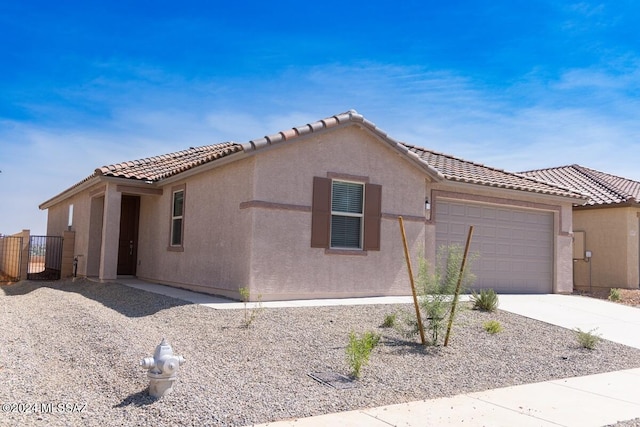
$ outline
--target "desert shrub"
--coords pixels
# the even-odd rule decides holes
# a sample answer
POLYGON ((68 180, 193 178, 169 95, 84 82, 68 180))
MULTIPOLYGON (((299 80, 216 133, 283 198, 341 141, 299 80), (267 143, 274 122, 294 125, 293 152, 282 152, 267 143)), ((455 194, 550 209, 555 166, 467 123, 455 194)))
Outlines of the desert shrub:
POLYGON ((397 313, 391 313, 386 315, 385 316, 383 322, 381 326, 385 328, 392 328, 396 325, 397 321, 397 313))
POLYGON ((486 290, 481 290, 477 293, 473 291, 470 298, 473 304, 473 309, 490 312, 496 311, 499 303, 498 295, 496 293, 493 289, 488 289, 486 290))
POLYGON ((591 350, 595 349, 601 338, 600 334, 594 334, 597 328, 590 331, 583 331, 579 328, 575 328, 575 332, 577 333, 577 339, 581 347, 591 350))
MULTIPOLYGON (((448 322, 448 317, 451 313, 451 309, 454 299, 455 290, 457 285, 464 253, 463 248, 459 245, 442 246, 438 249, 434 268, 430 268, 424 257, 420 257, 417 281, 417 289, 419 296, 419 302, 423 318, 423 324, 430 337, 430 345, 438 345, 448 322)), ((475 257, 471 256, 467 261, 461 284, 461 294, 472 283, 475 277, 470 272, 470 265, 475 257)))
POLYGON ((621 298, 620 289, 615 288, 611 288, 613 289, 610 289, 610 293, 608 298, 610 301, 617 302, 621 300, 621 298))
POLYGON ((250 299, 250 292, 248 288, 244 287, 238 289, 244 306, 244 318, 242 324, 243 327, 248 328, 253 322, 262 309, 261 295, 258 295, 258 301, 255 307, 250 309, 248 307, 248 303, 250 299))
POLYGON ((372 350, 378 345, 380 338, 379 334, 369 331, 365 332, 360 338, 352 331, 349 335, 349 342, 347 348, 346 347, 347 360, 350 367, 352 376, 360 379, 361 367, 368 363, 372 350))
POLYGON ((484 323, 483 326, 485 330, 486 331, 491 334, 496 334, 502 331, 503 330, 502 326, 498 321, 492 320, 484 323))

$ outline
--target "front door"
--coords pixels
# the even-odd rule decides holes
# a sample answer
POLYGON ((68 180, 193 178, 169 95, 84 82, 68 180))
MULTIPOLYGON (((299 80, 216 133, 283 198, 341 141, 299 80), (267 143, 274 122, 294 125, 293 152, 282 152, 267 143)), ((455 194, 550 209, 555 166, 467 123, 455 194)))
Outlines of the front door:
POLYGON ((137 254, 139 216, 140 200, 139 196, 129 196, 123 195, 121 204, 120 230, 117 275, 136 275, 137 254))

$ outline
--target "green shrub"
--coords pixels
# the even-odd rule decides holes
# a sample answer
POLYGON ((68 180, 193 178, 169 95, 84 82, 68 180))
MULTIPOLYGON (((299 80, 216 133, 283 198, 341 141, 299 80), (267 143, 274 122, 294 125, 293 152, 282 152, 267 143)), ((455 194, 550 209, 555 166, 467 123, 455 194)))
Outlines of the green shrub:
POLYGON ((349 343, 346 349, 348 363, 351 369, 352 376, 359 379, 362 366, 368 363, 372 350, 378 345, 380 338, 378 334, 368 331, 363 334, 359 339, 353 331, 349 335, 349 343))
POLYGON ((594 333, 597 328, 590 331, 583 331, 579 328, 575 328, 577 335, 577 339, 581 347, 591 350, 595 349, 601 338, 599 334, 594 333))
POLYGON ((483 326, 485 330, 486 331, 491 334, 496 334, 502 331, 503 329, 501 325, 498 321, 492 320, 484 323, 483 326))
POLYGON ((482 290, 478 293, 473 291, 470 298, 473 304, 473 309, 490 312, 496 311, 498 306, 499 302, 498 296, 493 289, 488 289, 486 290, 482 290))
POLYGON ((621 300, 621 298, 620 289, 615 288, 611 288, 613 289, 610 289, 610 293, 608 298, 610 301, 617 302, 621 300))
POLYGON ((397 313, 391 313, 386 315, 385 314, 384 320, 381 326, 385 328, 391 328, 395 326, 397 321, 397 313))

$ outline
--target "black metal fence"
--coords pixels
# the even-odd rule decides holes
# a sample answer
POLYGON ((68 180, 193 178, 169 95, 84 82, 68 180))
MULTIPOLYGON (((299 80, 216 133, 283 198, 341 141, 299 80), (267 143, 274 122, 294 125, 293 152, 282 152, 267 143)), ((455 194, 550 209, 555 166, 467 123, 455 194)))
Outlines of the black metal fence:
POLYGON ((22 244, 23 238, 19 236, 0 236, 0 283, 6 283, 19 281, 21 273, 22 249, 22 244))
POLYGON ((59 236, 30 236, 29 255, 27 277, 28 280, 57 280, 61 278, 62 255, 63 249, 63 238, 59 236))

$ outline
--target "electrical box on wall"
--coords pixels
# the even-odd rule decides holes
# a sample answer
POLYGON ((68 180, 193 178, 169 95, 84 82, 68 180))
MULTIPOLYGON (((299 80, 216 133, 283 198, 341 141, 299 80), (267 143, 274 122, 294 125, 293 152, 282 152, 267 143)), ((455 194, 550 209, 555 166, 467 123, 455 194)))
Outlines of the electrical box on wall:
POLYGON ((573 259, 585 259, 585 249, 586 251, 585 242, 585 231, 574 231, 573 236, 573 259))

